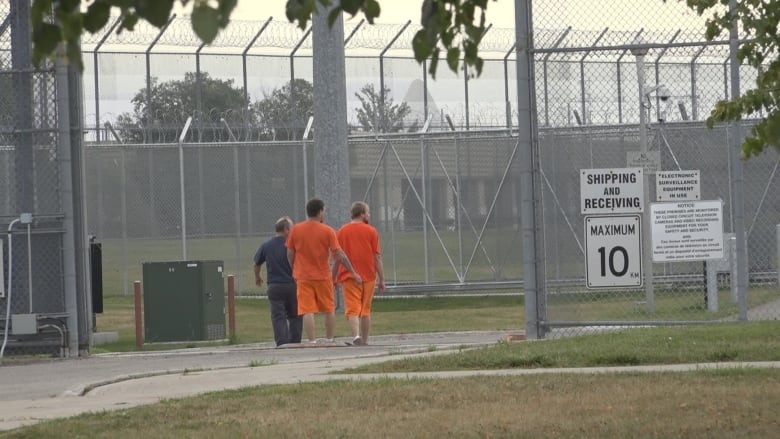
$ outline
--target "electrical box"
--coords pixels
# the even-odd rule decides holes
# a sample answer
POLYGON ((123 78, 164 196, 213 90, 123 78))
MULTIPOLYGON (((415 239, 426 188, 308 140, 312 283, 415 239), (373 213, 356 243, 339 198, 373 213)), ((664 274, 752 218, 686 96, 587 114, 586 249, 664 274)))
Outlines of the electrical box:
POLYGON ((11 333, 14 335, 28 335, 37 333, 37 314, 11 314, 11 333))
POLYGON ((225 297, 223 261, 177 261, 175 262, 150 262, 142 264, 143 280, 144 333, 146 342, 197 341, 226 339, 225 316, 225 297))

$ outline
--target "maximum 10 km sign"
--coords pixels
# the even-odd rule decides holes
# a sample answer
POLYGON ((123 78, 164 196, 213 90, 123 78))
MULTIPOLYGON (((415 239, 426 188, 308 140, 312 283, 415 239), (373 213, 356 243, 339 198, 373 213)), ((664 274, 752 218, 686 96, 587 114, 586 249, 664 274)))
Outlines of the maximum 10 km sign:
POLYGON ((585 216, 585 230, 586 284, 588 288, 620 288, 641 287, 643 282, 642 270, 641 219, 639 215, 624 215, 620 216, 585 216))

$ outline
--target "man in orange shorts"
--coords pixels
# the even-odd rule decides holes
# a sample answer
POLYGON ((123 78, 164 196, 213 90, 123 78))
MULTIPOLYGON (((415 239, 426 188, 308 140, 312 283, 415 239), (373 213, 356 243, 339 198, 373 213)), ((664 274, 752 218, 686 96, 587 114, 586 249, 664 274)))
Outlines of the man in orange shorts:
POLYGON ((334 342, 335 317, 334 288, 331 276, 329 258, 332 252, 334 258, 351 272, 358 283, 362 282, 360 275, 354 270, 349 260, 339 245, 335 232, 332 228, 323 223, 325 209, 323 200, 315 198, 306 203, 307 219, 292 228, 286 242, 288 260, 293 269, 293 275, 297 284, 298 314, 303 316, 303 329, 310 343, 316 343, 314 313, 325 313, 326 342, 334 342))
POLYGON ((354 202, 351 208, 351 221, 340 228, 337 234, 339 244, 353 264, 354 269, 360 276, 355 278, 350 268, 336 263, 333 268, 334 281, 343 285, 346 314, 353 337, 352 345, 367 345, 369 336, 371 307, 375 285, 381 294, 385 289, 383 266, 378 234, 375 228, 369 224, 370 212, 369 206, 363 202, 354 202))

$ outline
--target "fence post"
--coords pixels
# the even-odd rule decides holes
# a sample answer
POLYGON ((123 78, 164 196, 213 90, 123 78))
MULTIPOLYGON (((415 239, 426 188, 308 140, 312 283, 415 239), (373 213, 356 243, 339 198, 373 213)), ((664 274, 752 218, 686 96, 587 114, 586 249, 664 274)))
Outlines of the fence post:
POLYGON ((235 307, 235 275, 228 275, 227 278, 228 309, 228 318, 229 336, 231 340, 236 336, 235 307))
POLYGON ((135 321, 135 343, 136 349, 141 350, 143 347, 143 331, 142 310, 141 281, 134 281, 134 299, 135 321))

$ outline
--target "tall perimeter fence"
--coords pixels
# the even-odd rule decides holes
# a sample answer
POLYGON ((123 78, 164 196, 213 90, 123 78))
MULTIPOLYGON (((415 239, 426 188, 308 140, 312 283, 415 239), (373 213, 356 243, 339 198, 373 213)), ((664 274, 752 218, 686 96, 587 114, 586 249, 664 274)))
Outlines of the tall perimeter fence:
MULTIPOLYGON (((745 135, 732 125, 706 129, 703 122, 716 101, 729 97, 734 79, 727 41, 704 42, 702 22, 678 2, 615 1, 601 12, 569 0, 534 2, 533 23, 534 96, 539 160, 536 199, 545 289, 537 299, 542 327, 578 332, 591 325, 668 324, 739 320, 739 299, 747 301, 748 320, 780 318, 778 259, 780 211, 777 151, 771 150, 740 165, 744 168, 744 193, 733 194, 734 163, 729 160, 731 145, 745 135), (652 297, 644 287, 591 290, 586 287, 586 246, 579 183, 582 169, 627 168, 627 156, 642 151, 642 127, 647 128, 646 152, 658 155, 659 170, 700 170, 702 200, 721 200, 727 259, 652 264, 652 297), (737 297, 731 248, 735 198, 744 206, 749 276, 746 297, 737 297), (631 53, 638 40, 648 44, 643 64, 631 53), (652 94, 638 92, 641 75, 652 94), (660 84, 669 91, 661 101, 660 84)), ((315 195, 313 182, 318 169, 311 139, 294 134, 284 141, 268 140, 268 132, 303 132, 309 115, 292 112, 276 126, 260 118, 251 104, 298 79, 312 80, 310 33, 280 21, 234 22, 210 47, 199 45, 186 19, 176 18, 162 29, 141 26, 133 33, 112 32, 85 38, 84 104, 86 205, 89 231, 102 245, 105 295, 130 295, 132 281, 140 278, 141 262, 183 259, 222 259, 228 272, 237 274, 240 295, 261 295, 252 278, 252 254, 271 235, 274 221, 285 214, 302 221, 306 199, 315 195), (162 111, 154 105, 136 108, 133 99, 139 96, 152 103, 154 84, 194 77, 193 112, 162 111), (206 77, 232 82, 243 94, 248 109, 204 107, 206 77), (143 120, 123 132, 122 115, 143 120), (193 123, 180 144, 176 142, 189 116, 193 123)), ((380 232, 388 287, 392 294, 522 293, 523 275, 514 29, 489 28, 481 49, 486 64, 479 79, 466 70, 455 74, 441 67, 434 81, 411 56, 411 39, 417 27, 409 24, 371 26, 348 20, 345 30, 351 197, 371 204, 373 222, 380 232), (375 132, 359 127, 356 94, 367 83, 382 91, 381 100, 407 103, 412 108, 398 133, 375 132)), ((0 151, 0 169, 10 169, 17 151, 11 144, 0 151)), ((744 91, 753 83, 756 71, 742 66, 738 77, 744 91)), ((9 217, 18 214, 9 191, 2 199, 9 217)), ((348 221, 348 212, 327 212, 333 223, 348 221)), ((654 176, 644 190, 655 200, 654 176)))

